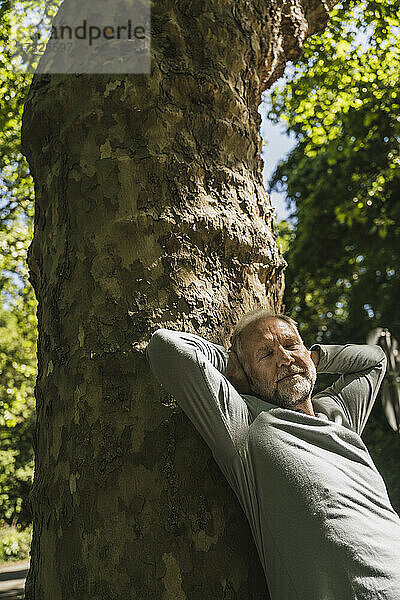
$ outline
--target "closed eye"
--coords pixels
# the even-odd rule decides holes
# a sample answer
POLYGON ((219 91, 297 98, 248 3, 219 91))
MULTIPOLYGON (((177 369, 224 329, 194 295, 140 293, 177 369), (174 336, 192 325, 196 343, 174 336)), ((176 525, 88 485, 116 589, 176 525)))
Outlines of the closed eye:
MULTIPOLYGON (((289 343, 285 344, 284 348, 287 350, 293 350, 301 346, 301 344, 295 342, 291 344, 289 343)), ((272 350, 267 352, 260 357, 260 361, 261 360, 270 356, 274 353, 273 352, 272 350)))

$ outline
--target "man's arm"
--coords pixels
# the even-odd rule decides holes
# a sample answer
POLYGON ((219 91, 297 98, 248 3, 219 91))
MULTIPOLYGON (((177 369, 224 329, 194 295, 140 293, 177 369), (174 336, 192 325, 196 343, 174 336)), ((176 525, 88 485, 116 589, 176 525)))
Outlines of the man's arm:
POLYGON ((358 345, 354 344, 338 345, 327 345, 315 344, 311 347, 311 351, 319 350, 319 360, 317 364, 317 373, 337 373, 342 374, 333 384, 312 398, 313 403, 317 406, 321 397, 321 406, 324 406, 324 397, 329 396, 333 398, 342 411, 348 426, 359 434, 363 431, 385 374, 387 360, 383 349, 376 345, 358 345))
POLYGON ((225 376, 228 360, 228 353, 223 347, 212 343, 195 334, 165 329, 158 329, 153 334, 147 347, 146 352, 151 367, 158 380, 169 393, 173 395, 208 445, 218 462, 225 462, 236 452, 239 441, 249 424, 249 411, 243 399, 225 376))

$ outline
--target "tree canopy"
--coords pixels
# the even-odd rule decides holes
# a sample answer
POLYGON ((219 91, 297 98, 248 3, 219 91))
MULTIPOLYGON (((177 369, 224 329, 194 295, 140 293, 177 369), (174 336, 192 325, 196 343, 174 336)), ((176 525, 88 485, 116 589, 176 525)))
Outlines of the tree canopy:
POLYGON ((358 341, 364 341, 370 329, 380 324, 389 327, 396 337, 400 336, 399 274, 399 218, 400 206, 398 202, 400 167, 399 140, 400 129, 398 80, 400 69, 399 0, 379 1, 346 2, 335 10, 325 32, 309 39, 289 81, 272 93, 269 115, 275 122, 284 118, 288 129, 296 138, 297 144, 286 160, 280 163, 272 179, 272 186, 286 191, 292 226, 280 224, 292 240, 287 255, 288 260, 286 305, 300 318, 302 331, 325 341, 342 337, 342 332, 358 341))
POLYGON ((0 487, 0 522, 15 523, 20 517, 26 524, 30 519, 30 514, 22 499, 27 497, 33 474, 34 398, 33 393, 36 371, 36 301, 28 277, 26 254, 32 236, 33 224, 33 187, 27 164, 20 151, 20 124, 24 99, 32 77, 14 70, 10 58, 10 49, 7 43, 13 6, 11 2, 3 2, 0 9, 0 36, 1 40, 0 61, 0 266, 0 487))

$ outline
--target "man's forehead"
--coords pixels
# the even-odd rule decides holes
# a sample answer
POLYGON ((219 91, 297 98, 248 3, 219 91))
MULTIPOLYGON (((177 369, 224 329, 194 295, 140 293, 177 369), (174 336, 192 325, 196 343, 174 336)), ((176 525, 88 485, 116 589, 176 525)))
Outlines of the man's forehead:
POLYGON ((264 343, 272 342, 274 339, 283 337, 289 338, 301 339, 297 330, 294 325, 282 319, 275 317, 266 317, 258 320, 248 325, 242 332, 242 337, 250 341, 254 344, 259 342, 264 343))

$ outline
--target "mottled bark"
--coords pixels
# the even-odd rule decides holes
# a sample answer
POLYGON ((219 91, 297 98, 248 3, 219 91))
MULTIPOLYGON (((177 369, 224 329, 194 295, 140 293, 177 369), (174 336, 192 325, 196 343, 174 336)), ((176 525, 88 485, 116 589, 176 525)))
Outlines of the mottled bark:
POLYGON ((34 177, 36 194, 35 233, 28 257, 32 282, 38 299, 39 340, 38 345, 36 464, 31 502, 35 520, 30 569, 26 586, 27 600, 268 599, 265 580, 245 516, 204 442, 171 397, 167 396, 152 377, 143 352, 152 331, 161 326, 192 331, 218 343, 226 343, 233 324, 243 312, 260 305, 281 308, 284 264, 274 239, 270 201, 263 187, 259 106, 262 92, 282 73, 286 60, 297 55, 306 36, 324 27, 330 6, 320 0, 252 0, 196 2, 163 0, 152 6, 152 75, 108 76, 36 76, 24 111, 23 146, 34 177))

